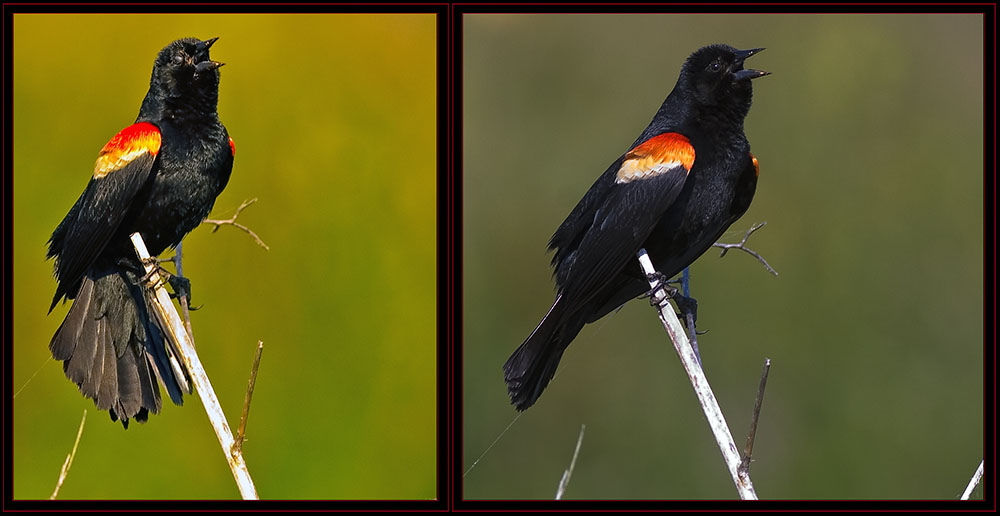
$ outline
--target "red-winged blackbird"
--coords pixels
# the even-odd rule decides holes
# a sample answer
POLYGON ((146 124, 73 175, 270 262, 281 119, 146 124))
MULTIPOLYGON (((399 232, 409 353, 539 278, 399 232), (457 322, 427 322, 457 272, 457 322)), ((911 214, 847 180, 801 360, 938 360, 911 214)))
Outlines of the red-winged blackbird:
POLYGON ((236 148, 216 113, 221 62, 211 61, 208 51, 217 38, 201 41, 190 37, 174 41, 161 50, 154 63, 149 88, 134 124, 117 133, 99 153, 92 180, 49 239, 48 258, 55 258, 55 274, 58 284, 49 313, 62 298, 75 300, 49 346, 54 358, 63 361, 64 372, 100 410, 107 410, 127 428, 130 417, 142 422, 161 408, 158 378, 175 404, 182 404, 182 392, 191 392, 188 373, 177 357, 176 347, 149 304, 144 284, 144 271, 128 236, 139 231, 152 257, 175 245, 207 217, 216 199, 229 180, 236 148))
POLYGON ((668 277, 676 275, 707 250, 748 208, 757 184, 758 167, 743 130, 743 122, 750 109, 752 97, 751 80, 769 73, 743 68, 744 60, 764 49, 738 50, 726 45, 711 45, 695 51, 685 62, 675 86, 640 137, 595 182, 550 239, 549 250, 556 250, 552 261, 557 288, 555 301, 540 323, 503 366, 511 403, 520 411, 533 405, 553 376, 563 352, 585 324, 593 322, 650 289, 635 257, 638 250, 645 247, 658 271, 668 277))

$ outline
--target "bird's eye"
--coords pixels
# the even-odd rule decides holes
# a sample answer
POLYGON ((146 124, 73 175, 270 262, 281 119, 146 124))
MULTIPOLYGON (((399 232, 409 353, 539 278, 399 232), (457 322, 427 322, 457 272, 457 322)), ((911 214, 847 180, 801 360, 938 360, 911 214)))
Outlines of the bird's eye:
POLYGON ((721 63, 718 61, 713 61, 707 68, 708 71, 715 73, 720 71, 722 67, 721 63))

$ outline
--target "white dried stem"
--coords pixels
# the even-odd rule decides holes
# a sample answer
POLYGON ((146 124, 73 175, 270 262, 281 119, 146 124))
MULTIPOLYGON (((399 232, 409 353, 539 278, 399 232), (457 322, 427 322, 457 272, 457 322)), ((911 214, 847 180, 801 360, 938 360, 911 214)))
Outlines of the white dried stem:
POLYGON ((979 465, 977 470, 972 477, 961 498, 963 500, 968 500, 971 494, 974 489, 979 483, 983 474, 984 470, 984 461, 981 461, 980 465, 979 465))
POLYGON ((581 428, 575 450, 570 464, 567 470, 565 470, 558 486, 555 498, 557 500, 561 500, 573 472, 575 468, 575 464, 581 447, 586 425, 581 425, 581 428))
MULTIPOLYGON (((664 295, 658 303, 658 311, 662 322, 673 343, 705 414, 741 499, 757 500, 753 486, 748 473, 739 471, 741 458, 724 416, 683 328, 667 299, 664 295)), ((656 271, 645 249, 640 249, 638 253, 640 264, 644 272, 650 278, 650 285, 654 293, 663 293, 656 271)))
POLYGON ((201 399, 233 474, 243 499, 258 499, 255 487, 248 471, 241 451, 233 449, 234 439, 220 404, 183 323, 160 280, 155 264, 151 262, 149 254, 139 233, 132 233, 131 238, 140 259, 144 265, 155 293, 153 307, 167 323, 167 330, 178 347, 182 359, 190 374, 195 389, 201 399))
POLYGON ((87 411, 84 410, 80 425, 78 431, 72 450, 64 462, 54 490, 50 497, 50 500, 55 500, 61 487, 66 479, 69 470, 71 466, 81 438, 86 418, 87 411))

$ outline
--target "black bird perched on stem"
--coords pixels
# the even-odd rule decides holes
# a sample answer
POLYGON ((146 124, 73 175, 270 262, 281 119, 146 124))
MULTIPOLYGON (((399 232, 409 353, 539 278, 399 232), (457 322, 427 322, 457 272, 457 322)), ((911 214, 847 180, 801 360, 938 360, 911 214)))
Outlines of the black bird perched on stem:
MULTIPOLYGON (((177 357, 176 346, 147 300, 148 290, 143 288, 144 271, 128 236, 139 231, 152 257, 176 245, 206 218, 229 179, 236 149, 217 113, 220 62, 210 60, 209 49, 218 38, 204 40, 189 38, 174 41, 160 51, 154 63, 149 87, 134 124, 117 133, 101 150, 88 186, 52 234, 47 256, 54 259, 58 284, 49 313, 62 298, 75 300, 49 345, 54 359, 62 360, 65 374, 101 410, 108 410, 112 420, 120 420, 127 429, 129 418, 142 422, 161 408, 158 378, 175 404, 182 404, 182 392, 191 392, 188 373, 177 357)), ((175 288, 179 295, 187 281, 176 277, 175 288)))
POLYGON ((675 86, 640 137, 595 182, 550 239, 549 250, 556 250, 552 261, 557 288, 555 301, 540 323, 503 366, 511 402, 521 411, 533 405, 553 376, 563 352, 585 324, 593 322, 650 289, 635 256, 640 247, 646 249, 658 271, 669 278, 677 274, 707 250, 748 209, 757 184, 758 167, 742 127, 751 105, 752 93, 751 80, 769 73, 743 67, 744 60, 764 49, 738 50, 727 45, 710 45, 695 51, 685 62, 675 86))

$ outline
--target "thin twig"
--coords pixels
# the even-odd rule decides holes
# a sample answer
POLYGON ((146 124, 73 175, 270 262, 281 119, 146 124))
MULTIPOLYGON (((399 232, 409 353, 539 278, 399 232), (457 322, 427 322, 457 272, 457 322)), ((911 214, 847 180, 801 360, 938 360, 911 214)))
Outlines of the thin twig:
POLYGON ((85 408, 73 447, 63 464, 57 483, 53 492, 50 497, 50 501, 56 499, 58 493, 67 475, 80 442, 86 418, 87 412, 85 408))
POLYGON ((984 470, 984 461, 981 462, 976 471, 972 477, 961 498, 963 500, 968 500, 970 497, 972 492, 979 483, 983 474, 984 470))
POLYGON ((232 225, 237 228, 242 230, 247 233, 261 246, 268 250, 269 250, 269 246, 263 242, 257 234, 246 226, 237 222, 236 221, 242 211, 259 199, 256 198, 245 201, 238 207, 234 215, 230 219, 220 220, 207 219, 202 222, 204 224, 211 224, 215 225, 212 231, 215 232, 223 225, 232 225))
POLYGON ((232 453, 234 440, 218 399, 182 322, 161 282, 140 234, 132 233, 131 238, 140 259, 150 276, 150 282, 154 286, 153 308, 166 324, 166 329, 177 346, 183 362, 189 371, 192 382, 200 397, 231 469, 243 499, 258 499, 255 488, 241 453, 232 453))
POLYGON ((739 469, 742 474, 748 474, 751 460, 755 436, 758 425, 762 402, 770 367, 770 359, 765 356, 765 362, 763 368, 760 382, 752 414, 751 423, 744 452, 744 457, 739 469))
POLYGON ((673 343, 705 414, 741 499, 757 499, 750 477, 738 471, 740 456, 721 410, 688 339, 684 330, 665 296, 656 272, 648 255, 644 249, 640 249, 638 253, 639 262, 649 280, 653 295, 661 295, 657 305, 661 321, 673 343))
POLYGON ((754 225, 748 230, 741 241, 736 244, 716 243, 712 246, 722 248, 720 255, 720 258, 725 256, 730 249, 738 249, 748 253, 762 263, 767 270, 774 275, 778 277, 778 272, 770 266, 766 260, 759 254, 751 249, 745 247, 746 242, 753 233, 766 225, 766 221, 754 225))
POLYGON ((246 427, 250 405, 252 398, 261 357, 263 346, 262 341, 258 341, 258 345, 253 362, 241 418, 234 444, 234 449, 233 453, 241 453, 245 435, 246 427))
POLYGON ((574 470, 576 461, 580 450, 585 430, 585 424, 582 424, 575 450, 570 464, 567 470, 565 470, 559 483, 556 495, 554 500, 561 500, 567 486, 570 480, 571 475, 574 470))

